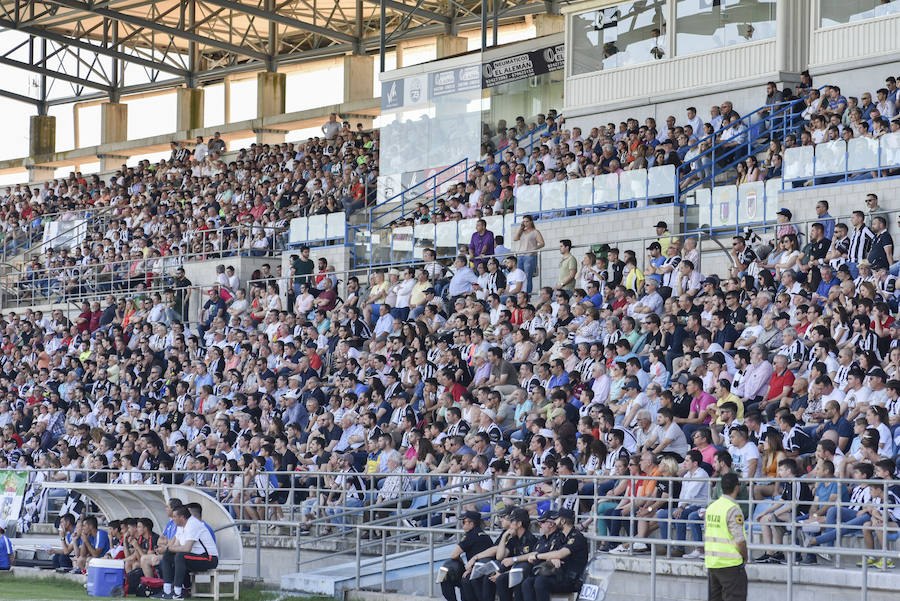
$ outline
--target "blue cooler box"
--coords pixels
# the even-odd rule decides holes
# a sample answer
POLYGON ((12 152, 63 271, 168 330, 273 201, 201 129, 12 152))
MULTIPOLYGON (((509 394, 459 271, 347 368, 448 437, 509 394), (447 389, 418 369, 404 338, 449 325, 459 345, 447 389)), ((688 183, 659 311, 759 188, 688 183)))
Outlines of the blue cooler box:
POLYGON ((103 559, 92 559, 88 564, 87 577, 87 592, 88 596, 97 597, 111 597, 113 589, 117 587, 122 588, 124 583, 125 563, 123 560, 103 559))

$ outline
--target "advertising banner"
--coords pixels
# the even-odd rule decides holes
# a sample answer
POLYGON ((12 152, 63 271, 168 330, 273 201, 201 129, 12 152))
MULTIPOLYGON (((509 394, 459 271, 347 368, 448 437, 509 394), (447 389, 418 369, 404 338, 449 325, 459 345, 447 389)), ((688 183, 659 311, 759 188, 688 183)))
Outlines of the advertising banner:
POLYGON ((558 45, 530 52, 523 53, 487 62, 482 65, 482 87, 487 88, 563 69, 565 53, 564 45, 558 45))
POLYGON ((27 476, 26 472, 19 472, 8 470, 0 470, 0 521, 10 525, 15 524, 18 520, 21 509, 27 481, 27 476))

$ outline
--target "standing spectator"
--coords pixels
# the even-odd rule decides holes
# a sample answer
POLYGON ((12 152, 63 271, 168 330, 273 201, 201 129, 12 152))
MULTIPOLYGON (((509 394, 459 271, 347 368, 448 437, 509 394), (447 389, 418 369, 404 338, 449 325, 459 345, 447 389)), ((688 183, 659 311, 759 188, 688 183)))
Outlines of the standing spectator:
POLYGON ((578 267, 576 258, 571 254, 572 241, 568 239, 561 239, 559 245, 561 257, 559 265, 558 281, 554 289, 561 290, 573 291, 575 287, 575 281, 578 267))
POLYGON ((483 219, 478 219, 476 223, 476 228, 471 237, 469 247, 469 256, 473 264, 473 268, 477 269, 479 265, 485 262, 487 257, 493 256, 495 251, 494 234, 486 226, 486 221, 483 219))
POLYGON ((865 223, 865 214, 861 211, 857 210, 852 212, 851 219, 851 223, 853 226, 848 252, 848 256, 846 264, 850 271, 851 276, 855 278, 859 275, 858 264, 868 256, 875 235, 865 223))
POLYGON ((0 520, 0 571, 9 571, 14 564, 16 559, 14 550, 10 540, 6 534, 6 528, 7 524, 5 520, 0 520))
POLYGON ((537 263, 539 255, 536 251, 542 249, 545 245, 544 239, 539 230, 535 228, 534 221, 531 216, 527 215, 523 217, 519 227, 515 232, 513 240, 518 242, 519 266, 525 273, 526 277, 526 292, 530 295, 532 291, 532 281, 537 269, 537 263))
POLYGON ((334 140, 341 131, 342 125, 337 120, 337 113, 331 113, 326 123, 321 126, 321 130, 325 138, 329 141, 334 140))

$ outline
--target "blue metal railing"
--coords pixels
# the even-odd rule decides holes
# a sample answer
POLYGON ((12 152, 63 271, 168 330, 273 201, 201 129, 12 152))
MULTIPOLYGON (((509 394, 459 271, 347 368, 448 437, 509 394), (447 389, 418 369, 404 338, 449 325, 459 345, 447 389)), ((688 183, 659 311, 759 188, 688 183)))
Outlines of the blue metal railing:
MULTIPOLYGON (((470 169, 484 162, 474 159, 465 158, 445 168, 414 185, 393 195, 381 202, 373 205, 368 209, 368 221, 376 230, 385 228, 392 222, 407 216, 420 203, 430 203, 432 211, 436 208, 438 199, 443 192, 440 187, 450 183, 464 182, 468 180, 470 169), (398 205, 378 214, 378 209, 399 201, 398 205), (406 211, 411 205, 412 210, 406 211)), ((536 143, 539 143, 541 135, 548 130, 548 124, 544 123, 517 138, 518 147, 529 153, 536 143)), ((506 148, 497 151, 494 155, 495 161, 499 162, 506 148)))
MULTIPOLYGON (((787 135, 794 133, 801 124, 799 117, 800 107, 804 105, 802 98, 762 106, 739 119, 744 129, 736 134, 729 131, 729 127, 723 127, 698 141, 688 149, 688 153, 706 143, 712 143, 709 148, 684 163, 679 171, 678 186, 676 202, 681 202, 680 198, 693 191, 708 187, 712 194, 717 186, 729 185, 737 181, 737 172, 729 176, 728 172, 740 163, 764 150, 770 139, 783 140, 787 135), (727 179, 717 182, 723 174, 727 179), (736 142, 741 136, 745 139, 736 142)), ((687 231, 687 211, 684 211, 683 231, 687 231)))

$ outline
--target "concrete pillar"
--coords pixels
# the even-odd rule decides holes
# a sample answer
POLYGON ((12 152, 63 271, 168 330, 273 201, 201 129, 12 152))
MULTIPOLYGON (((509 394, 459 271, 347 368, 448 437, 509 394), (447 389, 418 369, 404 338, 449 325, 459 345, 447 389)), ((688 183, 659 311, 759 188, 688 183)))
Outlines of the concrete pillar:
POLYGON ((128 139, 127 130, 127 118, 128 108, 127 104, 121 103, 116 103, 106 102, 101 104, 101 145, 119 142, 123 142, 128 139))
POLYGON ((440 59, 468 52, 468 39, 464 37, 447 35, 440 35, 436 37, 436 58, 440 59))
POLYGON ((565 27, 565 17, 561 15, 539 14, 534 16, 534 22, 536 33, 536 37, 540 37, 563 32, 565 27))
POLYGON ((29 138, 29 155, 25 162, 29 182, 37 182, 54 178, 55 167, 36 164, 35 159, 40 160, 53 154, 56 150, 55 146, 56 120, 55 116, 35 115, 30 117, 29 138))
POLYGON ((374 56, 358 55, 344 55, 343 60, 344 73, 343 96, 343 103, 372 98, 374 86, 374 56))
POLYGON ((406 51, 409 47, 409 41, 399 41, 395 48, 396 64, 396 68, 401 68, 405 66, 404 59, 404 55, 406 51))
POLYGON ((224 119, 224 123, 227 124, 231 122, 231 89, 232 75, 226 75, 224 79, 223 109, 224 119))
POLYGON ((256 136, 256 142, 259 144, 283 144, 286 140, 287 130, 271 128, 257 128, 252 131, 256 136))
POLYGON ((286 103, 286 75, 283 73, 265 71, 257 74, 257 118, 261 118, 284 114, 286 103))
POLYGON ((779 74, 779 79, 785 78, 789 81, 799 81, 798 74, 807 67, 810 36, 810 2, 782 2, 776 4, 776 60, 775 69, 779 74))
POLYGON ((39 157, 49 155, 55 153, 56 116, 34 115, 30 117, 29 138, 29 157, 39 157))
POLYGON ((25 166, 28 174, 28 182, 31 183, 41 182, 53 179, 55 175, 55 167, 44 165, 36 165, 29 157, 25 162, 25 166))
MULTIPOLYGON (((127 130, 127 122, 128 108, 127 104, 106 102, 101 104, 101 146, 114 143, 127 141, 128 137, 127 130)), ((106 152, 104 148, 96 155, 100 161, 100 171, 104 172, 118 169, 127 157, 106 152)))
POLYGON ((176 131, 188 131, 204 127, 204 90, 201 88, 176 88, 176 95, 177 106, 176 115, 176 131))

